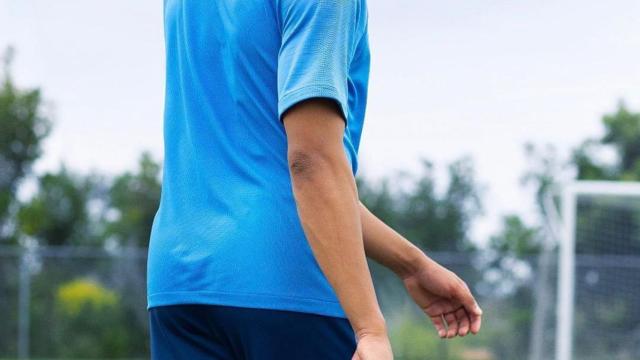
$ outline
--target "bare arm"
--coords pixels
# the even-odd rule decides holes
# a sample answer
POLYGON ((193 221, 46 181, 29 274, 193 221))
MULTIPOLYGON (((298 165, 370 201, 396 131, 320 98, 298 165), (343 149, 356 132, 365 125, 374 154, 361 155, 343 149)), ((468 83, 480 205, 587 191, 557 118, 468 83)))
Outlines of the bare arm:
POLYGON ((345 126, 342 116, 334 102, 328 100, 312 99, 298 104, 284 114, 283 119, 288 141, 288 160, 294 195, 299 216, 306 236, 321 268, 334 290, 351 324, 359 338, 363 336, 372 335, 386 338, 386 325, 377 301, 363 246, 361 221, 358 196, 355 181, 342 142, 345 126))

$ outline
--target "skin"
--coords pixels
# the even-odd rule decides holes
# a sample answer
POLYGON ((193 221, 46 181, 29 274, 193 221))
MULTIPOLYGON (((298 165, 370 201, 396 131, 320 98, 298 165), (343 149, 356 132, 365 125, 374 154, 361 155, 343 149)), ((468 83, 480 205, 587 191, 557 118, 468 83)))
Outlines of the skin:
POLYGON ((345 121, 336 103, 327 99, 310 99, 293 106, 282 118, 288 142, 288 161, 295 201, 303 229, 318 263, 334 290, 356 335, 358 344, 352 359, 371 360, 388 360, 393 358, 385 321, 379 306, 366 260, 367 256, 392 270, 402 281, 411 297, 430 319, 442 338, 450 338, 480 331, 482 312, 465 283, 452 272, 439 265, 420 250, 376 217, 359 201, 355 180, 343 147, 342 139, 345 129, 345 121))

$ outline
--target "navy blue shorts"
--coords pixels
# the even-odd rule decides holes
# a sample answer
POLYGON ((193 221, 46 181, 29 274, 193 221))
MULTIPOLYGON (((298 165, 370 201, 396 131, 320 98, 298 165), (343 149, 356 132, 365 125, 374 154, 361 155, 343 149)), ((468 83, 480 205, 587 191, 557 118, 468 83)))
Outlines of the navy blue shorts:
POLYGON ((321 360, 351 360, 356 348, 355 335, 347 319, 299 312, 214 305, 187 304, 154 307, 149 310, 151 345, 151 356, 153 360, 175 359, 197 360, 208 359, 285 360, 290 359, 321 360))

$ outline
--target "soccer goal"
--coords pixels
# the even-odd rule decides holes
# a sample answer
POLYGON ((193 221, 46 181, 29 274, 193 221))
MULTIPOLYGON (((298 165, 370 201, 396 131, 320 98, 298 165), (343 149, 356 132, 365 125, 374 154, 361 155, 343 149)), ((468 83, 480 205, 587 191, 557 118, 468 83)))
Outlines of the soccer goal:
POLYGON ((626 182, 578 181, 567 185, 562 189, 561 206, 562 225, 559 244, 558 291, 556 321, 556 360, 585 359, 640 359, 640 183, 626 182))

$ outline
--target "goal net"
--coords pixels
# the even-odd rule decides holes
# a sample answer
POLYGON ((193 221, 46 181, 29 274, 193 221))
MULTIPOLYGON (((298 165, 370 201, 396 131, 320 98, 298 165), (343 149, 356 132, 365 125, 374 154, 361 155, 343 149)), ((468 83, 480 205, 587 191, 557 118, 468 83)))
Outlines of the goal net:
POLYGON ((564 187, 562 197, 562 229, 559 252, 559 270, 556 336, 556 360, 586 359, 640 359, 640 183, 622 182, 579 181, 564 187))

